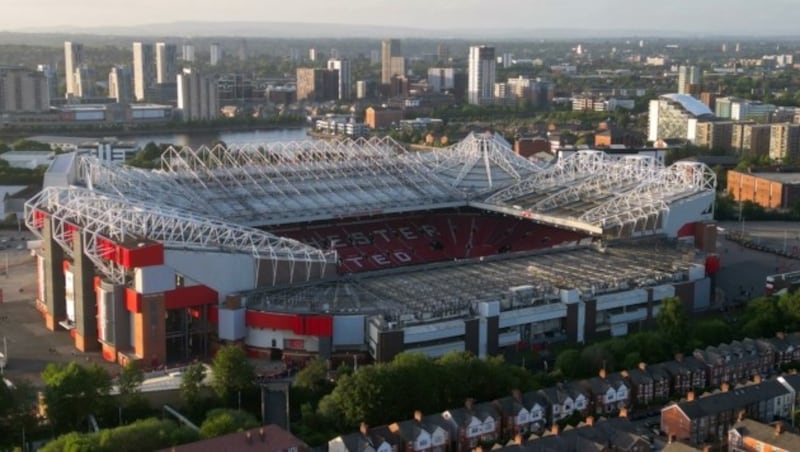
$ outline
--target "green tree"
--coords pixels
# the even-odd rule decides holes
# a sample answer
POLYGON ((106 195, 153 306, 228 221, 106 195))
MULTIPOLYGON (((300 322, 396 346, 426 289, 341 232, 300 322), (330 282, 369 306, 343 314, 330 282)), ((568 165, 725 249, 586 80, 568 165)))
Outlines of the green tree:
POLYGON ((178 426, 174 421, 152 418, 148 418, 123 426, 111 429, 104 429, 95 433, 81 433, 73 432, 59 437, 39 450, 46 452, 79 451, 94 452, 133 452, 162 449, 198 440, 198 434, 187 427, 178 426))
POLYGON ((329 387, 330 383, 328 379, 328 367, 325 361, 317 357, 309 361, 303 369, 296 374, 293 386, 315 392, 319 392, 323 391, 329 387))
POLYGON ((663 300, 662 307, 656 318, 659 331, 667 342, 669 347, 675 352, 682 351, 686 344, 688 332, 688 316, 684 306, 680 299, 676 297, 671 297, 663 300))
POLYGON ((112 382, 111 377, 107 371, 95 364, 84 367, 74 362, 65 365, 49 364, 41 375, 45 386, 44 395, 47 406, 47 415, 57 431, 76 430, 87 421, 88 415, 97 412, 107 405, 112 382))
POLYGON ((207 439, 227 434, 251 429, 257 427, 259 424, 256 418, 248 413, 240 411, 225 409, 216 409, 209 412, 205 420, 200 427, 200 436, 207 439))
MULTIPOLYGON (((212 364, 213 376, 212 383, 212 387, 221 399, 228 404, 235 393, 241 396, 241 392, 253 387, 255 376, 254 369, 248 360, 246 355, 243 349, 234 345, 228 345, 219 349, 214 358, 212 364)), ((241 399, 237 403, 241 406, 241 399)))
POLYGON ((35 392, 30 384, 24 381, 20 381, 8 387, 0 378, 0 450, 5 450, 20 444, 22 440, 22 429, 29 431, 35 426, 36 420, 33 414, 33 409, 35 402, 35 392))
POLYGON ((199 401, 201 388, 206 375, 206 370, 204 365, 198 361, 185 368, 182 377, 180 388, 180 396, 184 403, 189 406, 193 406, 199 401))
POLYGON ((570 378, 574 378, 578 376, 581 370, 581 359, 580 352, 576 349, 567 349, 558 354, 554 365, 555 369, 560 370, 564 377, 570 378))
POLYGON ((126 398, 128 398, 138 393, 142 384, 144 381, 144 373, 142 369, 133 362, 130 362, 124 366, 117 380, 120 395, 126 398))

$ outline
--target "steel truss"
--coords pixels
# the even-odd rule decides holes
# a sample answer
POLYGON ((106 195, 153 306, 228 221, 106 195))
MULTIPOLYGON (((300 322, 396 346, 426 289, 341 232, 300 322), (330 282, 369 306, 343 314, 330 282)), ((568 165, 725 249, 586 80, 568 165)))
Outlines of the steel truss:
POLYGON ((487 133, 480 134, 470 133, 465 139, 444 150, 421 154, 421 158, 432 164, 432 171, 443 179, 448 181, 451 186, 463 192, 474 194, 488 193, 518 182, 542 169, 528 160, 514 153, 509 143, 499 135, 487 133))
POLYGON ((584 213, 579 219, 592 224, 600 224, 606 229, 633 227, 634 231, 651 229, 655 230, 661 217, 666 214, 674 203, 695 197, 713 194, 716 188, 716 175, 707 165, 696 162, 678 162, 656 173, 655 177, 644 180, 634 189, 619 195, 605 203, 584 213))
POLYGON ((218 220, 145 202, 140 202, 74 187, 62 188, 51 187, 45 189, 25 204, 26 225, 33 231, 41 236, 35 217, 34 211, 46 212, 53 222, 54 239, 70 253, 67 231, 80 230, 83 240, 83 251, 102 273, 118 284, 125 283, 125 270, 118 265, 103 258, 109 250, 103 249, 103 243, 137 243, 147 239, 161 243, 167 248, 217 251, 248 254, 258 259, 270 260, 274 263, 289 261, 292 281, 296 266, 305 265, 305 275, 308 280, 315 265, 324 271, 326 264, 337 262, 335 252, 324 252, 290 239, 281 238, 265 232, 228 223, 218 220))
POLYGON ((241 223, 262 225, 316 218, 334 218, 342 214, 411 208, 440 203, 450 203, 460 200, 461 196, 433 174, 418 160, 403 157, 403 152, 393 140, 385 139, 277 143, 226 147, 170 148, 162 156, 162 171, 191 190, 200 193, 215 210, 217 215, 241 223))

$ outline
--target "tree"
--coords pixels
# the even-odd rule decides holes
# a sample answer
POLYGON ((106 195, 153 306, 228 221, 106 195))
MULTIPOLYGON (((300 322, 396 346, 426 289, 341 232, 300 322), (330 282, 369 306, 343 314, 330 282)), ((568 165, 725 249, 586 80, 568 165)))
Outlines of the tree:
POLYGON ((569 349, 561 352, 557 357, 554 366, 556 369, 560 370, 563 375, 568 378, 574 378, 579 374, 581 366, 581 361, 580 352, 575 349, 569 349))
POLYGON ((684 307, 680 299, 676 297, 671 297, 663 300, 662 307, 656 318, 658 329, 674 352, 682 351, 687 341, 688 329, 688 316, 684 307))
POLYGON ((178 426, 174 421, 153 418, 148 418, 123 426, 111 429, 104 429, 94 433, 83 433, 73 432, 59 437, 39 450, 46 452, 79 451, 106 452, 132 452, 146 450, 158 450, 198 440, 198 434, 187 427, 178 426))
POLYGON ((133 362, 130 362, 124 366, 118 378, 118 386, 120 395, 127 398, 139 392, 139 390, 144 380, 144 373, 142 369, 133 362))
POLYGON ((317 357, 308 362, 305 367, 296 374, 293 386, 315 392, 320 392, 326 389, 330 383, 328 379, 328 367, 325 361, 317 357))
POLYGON ((22 430, 26 428, 29 433, 36 423, 33 411, 35 403, 35 392, 30 384, 24 381, 20 381, 12 385, 7 385, 0 378, 0 450, 6 450, 20 444, 22 437, 22 430))
POLYGON ((204 365, 199 362, 194 362, 184 370, 180 387, 180 394, 181 398, 188 406, 192 406, 196 404, 200 397, 200 390, 206 375, 206 370, 204 365))
POLYGON ((250 414, 245 412, 226 409, 216 409, 209 412, 205 420, 200 427, 200 436, 205 439, 254 428, 259 425, 257 419, 250 414))
POLYGON ((255 379, 254 369, 249 362, 245 353, 241 348, 234 345, 230 345, 220 348, 216 354, 212 363, 213 376, 212 387, 221 399, 226 402, 229 402, 233 394, 241 394, 241 391, 251 388, 255 379))
POLYGON ((58 431, 77 430, 86 421, 89 415, 100 410, 107 404, 112 382, 111 377, 107 371, 95 364, 84 367, 74 362, 65 365, 49 364, 41 375, 45 386, 44 392, 45 402, 47 406, 47 416, 58 431))

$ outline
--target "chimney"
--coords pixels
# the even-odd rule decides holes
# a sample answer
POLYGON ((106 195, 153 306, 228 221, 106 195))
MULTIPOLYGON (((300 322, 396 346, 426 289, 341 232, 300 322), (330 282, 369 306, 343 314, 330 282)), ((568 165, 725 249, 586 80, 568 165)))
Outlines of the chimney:
POLYGON ((599 372, 599 376, 601 379, 605 379, 606 377, 606 370, 605 368, 601 368, 599 372))
POLYGON ((624 407, 620 409, 619 416, 621 418, 628 418, 628 411, 626 407, 624 407))
POLYGON ((775 425, 775 436, 780 436, 783 432, 783 423, 781 422, 777 422, 775 425))
POLYGON ((695 400, 695 395, 694 391, 690 391, 687 393, 686 400, 689 402, 691 402, 695 400))
POLYGON ((721 386, 721 392, 726 393, 729 391, 730 387, 728 383, 723 383, 721 386))
POLYGON ((512 397, 516 400, 520 402, 522 402, 522 394, 520 390, 518 389, 513 389, 512 392, 512 397))
POLYGON ((753 379, 753 381, 755 384, 759 384, 762 382, 762 378, 760 374, 756 374, 753 379))
POLYGON ((513 443, 517 445, 521 445, 523 444, 525 440, 523 435, 519 433, 517 434, 516 434, 513 441, 515 442, 513 443))
POLYGON ((467 398, 465 402, 465 408, 469 411, 471 411, 473 408, 474 403, 474 399, 470 398, 467 398))
POLYGON ((559 435, 559 425, 556 423, 554 423, 551 428, 551 434, 557 436, 559 435))
POLYGON ((638 368, 643 371, 646 371, 647 365, 645 362, 641 362, 638 364, 638 368))
POLYGON ((422 422, 423 418, 423 412, 419 410, 415 410, 417 411, 414 411, 414 419, 418 422, 422 422))
POLYGON ((593 416, 587 416, 585 420, 585 424, 591 427, 592 426, 594 426, 595 421, 593 416))
POLYGON ((259 430, 259 435, 261 442, 264 442, 265 440, 265 432, 263 427, 262 426, 259 430))
POLYGON ((367 423, 363 422, 360 425, 360 429, 359 429, 362 434, 366 436, 368 434, 369 428, 367 423))

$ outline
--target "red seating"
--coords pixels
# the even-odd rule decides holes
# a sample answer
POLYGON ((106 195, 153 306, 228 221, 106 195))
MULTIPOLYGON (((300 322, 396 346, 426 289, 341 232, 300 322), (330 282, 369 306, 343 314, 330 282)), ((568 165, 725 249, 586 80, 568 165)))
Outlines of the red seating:
POLYGON ((337 221, 332 223, 301 226, 296 225, 272 230, 276 235, 289 237, 322 249, 337 251, 340 259, 339 272, 344 273, 363 272, 424 263, 487 256, 503 253, 548 248, 565 243, 574 242, 584 238, 583 234, 542 225, 523 219, 477 211, 439 211, 401 216, 390 216, 366 219, 337 221))

